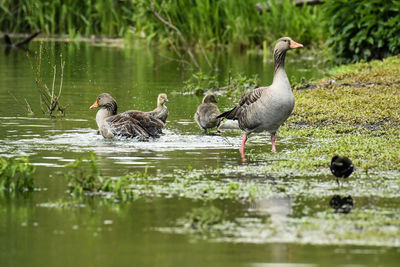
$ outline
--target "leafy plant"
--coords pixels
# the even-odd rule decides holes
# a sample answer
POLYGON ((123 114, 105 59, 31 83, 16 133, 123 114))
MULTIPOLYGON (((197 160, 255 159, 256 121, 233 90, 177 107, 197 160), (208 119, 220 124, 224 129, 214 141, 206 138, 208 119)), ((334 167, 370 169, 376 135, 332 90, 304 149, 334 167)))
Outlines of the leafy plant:
POLYGON ((192 74, 191 78, 190 78, 186 81, 184 81, 184 85, 183 90, 188 93, 191 93, 197 95, 203 95, 205 91, 209 89, 210 88, 216 88, 218 87, 218 83, 217 78, 215 75, 209 75, 205 74, 202 72, 198 72, 193 74, 192 74))
POLYGON ((0 189, 10 191, 33 191, 34 187, 34 174, 36 170, 35 166, 29 163, 29 159, 25 157, 9 158, 0 157, 0 189))
POLYGON ((358 1, 338 0, 327 0, 324 6, 326 17, 330 19, 327 24, 329 34, 328 45, 332 47, 334 53, 340 62, 354 62, 362 60, 380 59, 400 53, 400 40, 398 37, 400 34, 400 0, 392 1, 377 0, 373 1, 365 0, 358 1))
POLYGON ((226 85, 220 88, 223 90, 227 90, 226 91, 227 96, 231 96, 234 97, 239 98, 255 88, 259 87, 260 81, 258 75, 256 74, 250 77, 247 77, 241 74, 237 74, 237 75, 233 77, 229 76, 226 81, 226 85))
POLYGON ((67 167, 71 169, 66 176, 70 193, 75 196, 81 196, 84 194, 94 194, 111 193, 112 198, 118 200, 126 200, 135 196, 130 188, 130 182, 132 175, 127 175, 113 179, 109 177, 104 177, 101 172, 97 163, 97 158, 93 152, 87 158, 79 158, 67 166, 67 167))
POLYGON ((76 159, 73 163, 68 164, 67 167, 71 169, 67 174, 68 186, 71 193, 75 195, 81 195, 85 192, 97 192, 99 188, 101 188, 103 184, 107 183, 101 175, 101 172, 97 164, 97 159, 93 152, 89 157, 85 158, 80 158, 76 159))

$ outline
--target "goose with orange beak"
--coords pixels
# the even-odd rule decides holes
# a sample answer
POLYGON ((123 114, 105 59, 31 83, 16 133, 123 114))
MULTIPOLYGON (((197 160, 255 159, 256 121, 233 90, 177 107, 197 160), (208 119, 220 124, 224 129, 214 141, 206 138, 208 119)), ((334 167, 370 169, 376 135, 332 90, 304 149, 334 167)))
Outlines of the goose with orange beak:
POLYGON ((244 150, 247 139, 250 134, 268 131, 271 136, 272 152, 276 152, 275 135, 278 129, 287 119, 293 110, 295 101, 287 75, 284 67, 286 52, 289 50, 303 47, 303 45, 298 43, 287 37, 283 37, 278 40, 274 49, 274 75, 272 84, 267 87, 260 87, 255 89, 246 95, 242 97, 238 104, 232 109, 217 116, 220 118, 225 118, 233 120, 238 120, 239 127, 244 131, 244 134, 240 148, 241 158, 245 160, 244 150))
POLYGON ((158 138, 162 132, 162 128, 164 127, 164 123, 160 120, 142 111, 132 110, 117 114, 117 103, 111 95, 107 93, 104 93, 99 95, 93 105, 90 106, 90 109, 100 108, 96 115, 96 121, 101 135, 105 138, 114 138, 118 137, 133 138, 137 138, 141 140, 151 138, 158 138))

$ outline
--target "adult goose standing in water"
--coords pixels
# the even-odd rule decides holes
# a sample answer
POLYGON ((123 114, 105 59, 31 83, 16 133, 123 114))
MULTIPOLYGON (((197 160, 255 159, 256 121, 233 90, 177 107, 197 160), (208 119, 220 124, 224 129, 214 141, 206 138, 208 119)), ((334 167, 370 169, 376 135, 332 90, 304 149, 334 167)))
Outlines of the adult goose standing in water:
POLYGON ((166 102, 168 102, 168 99, 166 94, 164 93, 162 93, 158 95, 157 102, 157 106, 153 111, 147 112, 146 113, 150 115, 159 119, 165 124, 168 116, 168 109, 165 105, 166 102))
POLYGON ((285 58, 286 52, 291 49, 304 47, 303 45, 295 42, 290 37, 283 37, 278 40, 274 49, 274 72, 273 83, 267 87, 260 87, 253 90, 249 93, 241 98, 238 105, 232 109, 218 116, 218 118, 225 118, 234 120, 238 120, 239 126, 245 133, 239 150, 243 159, 245 158, 244 149, 248 136, 252 133, 256 133, 266 131, 271 134, 272 152, 276 152, 275 139, 275 135, 279 127, 284 123, 291 113, 294 107, 294 98, 288 78, 284 68, 285 58))
POLYGON ((164 127, 164 123, 160 120, 144 112, 140 111, 132 110, 117 114, 117 102, 113 99, 111 95, 107 93, 104 93, 99 95, 94 103, 89 109, 93 109, 99 107, 101 109, 97 112, 96 119, 100 134, 105 138, 124 137, 131 138, 136 137, 143 140, 151 137, 156 138, 162 133, 162 128, 164 127))
POLYGON ((221 113, 217 106, 213 103, 217 103, 217 101, 215 97, 215 95, 210 93, 206 95, 203 99, 202 104, 199 105, 195 114, 194 117, 195 120, 204 133, 205 134, 207 133, 207 129, 212 129, 210 128, 218 127, 222 119, 216 117, 221 114, 221 113))

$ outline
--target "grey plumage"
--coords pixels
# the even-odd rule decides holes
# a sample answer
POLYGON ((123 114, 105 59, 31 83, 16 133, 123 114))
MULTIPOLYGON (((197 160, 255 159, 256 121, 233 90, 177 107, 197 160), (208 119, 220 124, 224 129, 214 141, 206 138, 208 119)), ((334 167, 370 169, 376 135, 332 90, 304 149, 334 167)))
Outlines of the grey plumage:
POLYGON ((219 115, 218 118, 225 118, 234 120, 238 120, 239 126, 245 133, 242 143, 241 152, 243 152, 245 143, 249 134, 265 131, 271 133, 272 151, 275 152, 275 141, 274 137, 279 127, 284 123, 291 113, 294 107, 294 96, 286 73, 284 67, 286 51, 292 48, 298 48, 303 46, 295 42, 288 37, 283 37, 278 40, 274 49, 274 75, 273 82, 270 86, 257 88, 242 97, 237 106, 230 110, 219 115))
POLYGON ((205 133, 207 133, 207 129, 218 127, 221 121, 221 119, 217 117, 221 114, 221 113, 217 106, 213 103, 217 103, 215 96, 212 94, 207 94, 203 99, 202 104, 199 105, 195 114, 194 117, 195 120, 199 126, 204 132, 205 133))
POLYGON ((100 134, 105 138, 124 137, 131 138, 136 137, 140 139, 147 139, 151 137, 156 138, 162 133, 162 128, 164 127, 164 123, 160 120, 144 112, 140 111, 132 110, 117 114, 117 102, 108 93, 103 93, 98 96, 94 104, 89 108, 92 109, 98 107, 102 108, 96 113, 96 121, 98 125, 100 134))

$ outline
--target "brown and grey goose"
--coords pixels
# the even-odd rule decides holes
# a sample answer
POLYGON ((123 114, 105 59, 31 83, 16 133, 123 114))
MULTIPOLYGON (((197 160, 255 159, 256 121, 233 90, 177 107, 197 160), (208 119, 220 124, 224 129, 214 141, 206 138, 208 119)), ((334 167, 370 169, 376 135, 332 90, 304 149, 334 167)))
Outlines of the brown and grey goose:
POLYGON ((304 47, 302 45, 295 42, 289 37, 283 37, 278 40, 274 49, 274 73, 273 82, 270 86, 257 88, 241 98, 238 105, 232 109, 218 116, 218 118, 225 118, 234 120, 238 120, 239 127, 245 132, 241 144, 240 151, 242 158, 245 158, 244 149, 248 136, 252 133, 256 133, 266 131, 271 134, 272 152, 276 152, 275 139, 275 135, 279 127, 284 123, 291 113, 294 107, 294 98, 288 78, 284 68, 285 58, 286 52, 291 49, 304 47))
POLYGON ((146 113, 150 115, 159 119, 165 124, 168 116, 168 109, 165 105, 166 102, 168 102, 168 99, 166 94, 164 93, 162 93, 158 95, 157 102, 157 106, 153 111, 147 112, 146 113))
POLYGON ((218 118, 218 117, 221 113, 217 106, 213 103, 218 103, 214 94, 208 93, 203 99, 202 104, 199 105, 195 114, 194 117, 195 120, 199 126, 204 132, 205 135, 207 133, 207 129, 212 129, 210 128, 218 127, 222 119, 218 118))
POLYGON ((144 112, 140 111, 132 110, 117 114, 117 103, 109 93, 101 93, 98 97, 90 109, 100 107, 100 109, 96 115, 96 121, 101 135, 105 138, 124 137, 131 138, 135 137, 142 140, 147 139, 151 137, 156 138, 162 133, 162 128, 164 127, 164 123, 160 120, 144 112))

